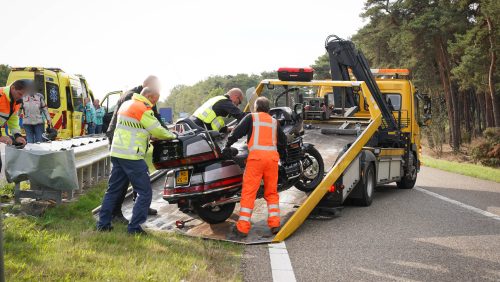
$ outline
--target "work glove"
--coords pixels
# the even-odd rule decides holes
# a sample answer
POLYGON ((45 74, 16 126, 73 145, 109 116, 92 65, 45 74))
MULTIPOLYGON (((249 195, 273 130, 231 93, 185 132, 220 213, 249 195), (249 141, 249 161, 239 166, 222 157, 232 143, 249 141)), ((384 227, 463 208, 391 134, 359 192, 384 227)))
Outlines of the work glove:
POLYGON ((221 154, 222 152, 222 157, 225 159, 232 159, 233 155, 232 156, 232 151, 231 147, 226 147, 222 150, 221 154))

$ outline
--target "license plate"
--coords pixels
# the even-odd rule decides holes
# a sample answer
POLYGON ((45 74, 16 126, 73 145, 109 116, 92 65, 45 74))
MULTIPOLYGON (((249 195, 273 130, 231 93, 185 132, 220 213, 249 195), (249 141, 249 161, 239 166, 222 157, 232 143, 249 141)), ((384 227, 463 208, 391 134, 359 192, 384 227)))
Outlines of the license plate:
POLYGON ((179 185, 185 185, 189 184, 189 171, 187 170, 179 170, 181 171, 177 171, 176 176, 176 184, 179 185))

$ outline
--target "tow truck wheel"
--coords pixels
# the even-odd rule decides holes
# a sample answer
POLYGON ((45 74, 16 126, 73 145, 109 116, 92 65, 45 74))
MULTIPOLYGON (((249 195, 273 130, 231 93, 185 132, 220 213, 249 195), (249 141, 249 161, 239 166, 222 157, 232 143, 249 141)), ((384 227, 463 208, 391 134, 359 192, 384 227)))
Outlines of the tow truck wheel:
POLYGON ((360 184, 363 185, 360 188, 362 189, 361 194, 361 198, 357 199, 356 200, 356 204, 360 205, 361 206, 370 206, 372 202, 376 184, 375 176, 375 172, 374 165, 370 164, 363 174, 362 181, 360 184))
POLYGON ((312 146, 307 147, 305 152, 310 160, 311 160, 312 164, 305 168, 302 176, 299 181, 294 186, 301 191, 306 192, 310 192, 314 190, 318 186, 322 180, 324 176, 324 165, 322 157, 320 153, 312 146))
POLYGON ((213 207, 209 207, 203 208, 202 203, 198 203, 193 205, 196 212, 201 219, 206 222, 210 224, 216 224, 221 223, 227 220, 232 214, 235 208, 236 203, 230 203, 218 206, 213 207))
POLYGON ((398 182, 396 182, 398 188, 401 189, 412 189, 415 185, 417 177, 417 160, 414 155, 413 153, 409 155, 409 161, 411 165, 410 166, 405 176, 398 182))

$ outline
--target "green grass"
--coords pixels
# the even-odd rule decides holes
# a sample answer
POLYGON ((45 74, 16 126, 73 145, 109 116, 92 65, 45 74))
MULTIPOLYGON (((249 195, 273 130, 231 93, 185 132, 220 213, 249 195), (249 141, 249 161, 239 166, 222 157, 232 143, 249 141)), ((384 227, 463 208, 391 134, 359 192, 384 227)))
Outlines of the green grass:
POLYGON ((487 180, 494 181, 500 183, 500 169, 497 169, 474 164, 462 163, 454 162, 443 160, 435 159, 431 157, 427 156, 423 156, 422 160, 425 166, 431 167, 451 172, 474 177, 487 180))
POLYGON ((152 233, 147 236, 131 236, 126 233, 126 225, 116 224, 114 231, 103 233, 95 231, 95 220, 91 214, 91 210, 100 204, 106 186, 104 182, 90 189, 75 202, 50 209, 40 218, 26 216, 12 217, 4 219, 4 239, 5 265, 7 281, 177 281, 181 280, 200 281, 241 280, 239 268, 242 250, 241 246, 224 242, 210 241, 186 237, 172 233, 152 233))

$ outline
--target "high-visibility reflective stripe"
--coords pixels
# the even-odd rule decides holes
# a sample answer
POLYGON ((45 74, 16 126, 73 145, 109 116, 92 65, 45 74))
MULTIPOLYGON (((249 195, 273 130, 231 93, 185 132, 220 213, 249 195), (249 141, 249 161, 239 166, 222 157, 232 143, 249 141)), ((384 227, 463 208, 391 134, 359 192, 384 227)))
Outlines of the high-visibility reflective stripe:
POLYGON ((219 117, 215 117, 211 123, 211 126, 213 130, 219 130, 225 125, 223 119, 219 117))
POLYGON ((277 147, 275 146, 265 146, 256 145, 252 146, 249 150, 250 151, 258 150, 263 151, 276 151, 277 149, 277 147))
MULTIPOLYGON (((112 150, 117 149, 123 150, 123 151, 127 150, 128 153, 137 154, 137 148, 134 148, 134 145, 141 145, 142 147, 142 144, 136 144, 137 139, 139 136, 139 134, 147 134, 147 131, 145 129, 133 128, 126 126, 122 124, 117 124, 115 133, 118 137, 119 138, 114 138, 113 140, 117 139, 121 141, 121 143, 115 143, 113 148, 112 149, 112 150), (122 134, 121 136, 120 131, 125 131, 130 132, 130 136, 128 141, 128 145, 122 138, 122 134), (127 148, 123 148, 125 146, 127 148), (119 147, 123 147, 121 148, 117 148, 119 147)), ((139 155, 143 155, 142 151, 139 155)), ((147 141, 146 139, 146 143, 147 145, 147 141)))
POLYGON ((111 149, 112 153, 116 153, 126 155, 138 155, 142 156, 145 154, 139 150, 138 152, 137 150, 132 148, 127 149, 117 148, 115 147, 111 149))
POLYGON ((127 124, 118 123, 116 127, 116 129, 120 129, 128 131, 132 133, 147 133, 147 131, 146 129, 133 127, 126 125, 127 124))
POLYGON ((251 214, 253 210, 248 208, 242 207, 240 208, 240 212, 245 212, 251 214))
POLYGON ((123 115, 119 115, 118 119, 121 121, 126 121, 133 122, 139 124, 140 124, 140 121, 136 120, 138 119, 133 118, 123 115))
POLYGON ((254 131, 253 134, 253 143, 251 147, 249 147, 249 151, 259 150, 266 151, 275 151, 277 150, 276 143, 276 132, 277 128, 276 121, 273 117, 271 123, 267 122, 262 122, 261 123, 260 118, 258 113, 253 113, 252 116, 254 117, 253 124, 254 131), (272 131, 272 142, 273 146, 267 146, 261 145, 259 144, 260 132, 260 128, 262 127, 270 127, 272 131))
POLYGON ((9 115, 8 114, 0 113, 0 117, 6 119, 10 118, 9 117, 9 115))
POLYGON ((276 122, 277 122, 273 117, 272 120, 272 142, 275 147, 276 147, 277 141, 276 135, 277 129, 277 127, 276 122))
POLYGON ((250 222, 250 217, 245 216, 241 216, 240 215, 239 220, 243 221, 247 221, 250 222))
POLYGON ((268 216, 268 217, 272 217, 276 216, 279 217, 280 215, 280 213, 278 212, 270 212, 268 216))
POLYGON ((145 129, 148 131, 154 130, 153 129, 158 127, 161 126, 159 122, 156 122, 154 123, 150 126, 145 129))
POLYGON ((279 209, 279 204, 270 204, 269 206, 268 204, 268 209, 279 209))

